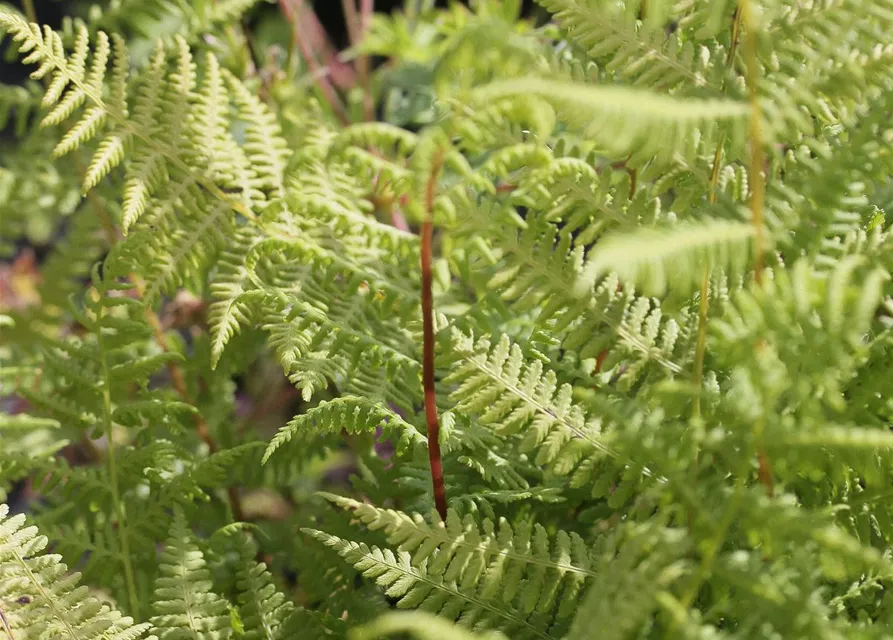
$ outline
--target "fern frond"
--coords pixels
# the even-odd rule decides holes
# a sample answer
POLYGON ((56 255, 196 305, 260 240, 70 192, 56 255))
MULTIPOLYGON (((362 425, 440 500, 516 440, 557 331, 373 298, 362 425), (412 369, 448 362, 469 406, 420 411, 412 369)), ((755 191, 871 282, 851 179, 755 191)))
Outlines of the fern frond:
MULTIPOLYGON (((502 257, 493 268, 486 287, 497 292, 519 312, 528 313, 535 309, 537 325, 562 341, 564 348, 578 352, 581 359, 595 358, 608 349, 612 353, 602 369, 607 370, 623 361, 626 369, 617 382, 626 387, 645 376, 650 367, 672 375, 678 374, 691 357, 693 349, 691 342, 692 320, 686 310, 673 315, 664 312, 659 300, 637 295, 633 287, 623 287, 616 275, 605 278, 589 297, 575 296, 573 284, 580 279, 585 263, 583 241, 602 233, 612 225, 630 227, 624 211, 615 205, 615 196, 585 195, 576 199, 573 186, 565 198, 552 201, 548 215, 566 216, 567 231, 543 220, 543 215, 530 216, 521 231, 504 222, 498 232, 499 243, 494 248, 502 252, 502 257), (598 206, 616 220, 608 221, 600 217, 591 222, 578 216, 578 211, 591 216, 591 206, 598 206), (575 240, 572 231, 578 223, 584 226, 575 240)), ((647 206, 648 215, 658 215, 654 199, 644 196, 629 205, 647 206)), ((540 194, 532 183, 530 188, 537 198, 547 199, 567 182, 559 181, 554 189, 543 189, 540 194)), ((518 203, 524 205, 528 197, 521 195, 518 203)), ((584 193, 591 193, 585 185, 579 185, 584 193)))
POLYGON ((11 608, 4 605, 4 617, 12 631, 21 633, 26 638, 58 638, 68 640, 136 640, 144 637, 151 626, 147 623, 135 624, 133 620, 101 603, 89 594, 87 587, 78 585, 80 574, 70 574, 58 555, 43 553, 49 541, 32 526, 24 527, 25 515, 9 516, 9 507, 4 503, 0 507, 0 600, 19 603, 11 608))
MULTIPOLYGON (((674 90, 692 92, 701 89, 710 89, 716 97, 720 95, 722 72, 722 49, 709 42, 698 42, 698 38, 686 38, 682 32, 668 33, 661 19, 659 6, 670 3, 658 2, 648 13, 648 20, 639 21, 632 7, 598 0, 539 0, 541 5, 553 14, 558 25, 567 31, 568 37, 587 52, 590 58, 599 61, 606 60, 605 70, 615 78, 636 86, 649 87, 662 92, 674 90)), ((698 3, 692 3, 694 12, 701 10, 711 14, 707 17, 713 22, 713 31, 717 30, 725 5, 730 4, 729 0, 711 2, 709 8, 698 7, 698 3)), ((694 16, 672 16, 682 25, 697 20, 694 16)), ((698 35, 709 35, 701 30, 698 35)))
POLYGON ((263 300, 263 293, 252 291, 249 270, 244 263, 245 256, 258 239, 253 230, 235 230, 228 246, 220 255, 210 288, 213 301, 210 306, 208 317, 209 330, 212 337, 211 356, 211 368, 215 369, 223 353, 225 346, 243 326, 248 325, 255 312, 251 302, 263 300))
POLYGON ((408 423, 394 412, 360 397, 347 395, 328 401, 324 401, 306 413, 297 415, 277 432, 267 447, 262 460, 264 465, 276 451, 296 438, 303 439, 328 433, 338 433, 344 430, 351 434, 375 432, 376 428, 380 426, 397 435, 402 449, 414 444, 423 444, 428 441, 414 426, 408 423))
POLYGON ((223 640, 232 636, 228 602, 212 591, 212 585, 204 556, 196 544, 182 510, 177 510, 171 525, 170 534, 160 559, 160 574, 156 581, 153 608, 156 614, 151 620, 153 631, 161 640, 188 637, 204 640, 223 640))
POLYGON ((520 347, 504 335, 494 347, 486 336, 476 341, 472 337, 454 331, 455 364, 444 382, 456 386, 450 396, 458 411, 475 416, 482 424, 495 426, 502 434, 523 433, 521 451, 537 451, 538 464, 554 464, 569 455, 580 444, 609 455, 616 455, 601 433, 601 421, 587 417, 581 407, 573 403, 570 385, 559 386, 555 373, 545 369, 538 359, 526 364, 520 347))
MULTIPOLYGON (((44 120, 49 124, 60 123, 83 107, 84 114, 57 146, 58 153, 69 152, 93 139, 102 138, 85 174, 84 191, 91 190, 127 157, 122 223, 125 232, 137 227, 136 238, 122 243, 111 262, 117 273, 125 273, 137 266, 146 281, 145 298, 151 303, 209 267, 235 225, 235 213, 254 221, 253 209, 266 207, 268 194, 277 191, 270 174, 258 179, 246 156, 246 148, 256 159, 259 136, 276 134, 276 129, 257 104, 250 104, 244 92, 235 91, 237 108, 251 122, 245 148, 237 144, 230 130, 229 98, 215 57, 206 57, 202 85, 197 87, 197 70, 185 38, 175 39, 173 68, 169 73, 166 49, 159 44, 147 68, 136 76, 134 96, 128 96, 130 66, 124 40, 97 32, 91 58, 88 31, 80 24, 71 56, 67 56, 60 35, 48 28, 42 31, 14 14, 1 13, 0 26, 11 33, 27 56, 26 63, 41 63, 34 77, 52 77, 43 104, 53 109, 44 120), (114 61, 108 95, 103 91, 107 61, 112 54, 114 61)), ((283 143, 273 141, 274 157, 283 157, 283 143)), ((282 164, 270 158, 275 172, 282 164)))
POLYGON ((639 164, 652 157, 665 162, 685 147, 695 134, 706 138, 718 123, 728 122, 734 139, 741 140, 749 107, 744 103, 731 100, 699 100, 667 97, 652 93, 646 93, 620 86, 589 86, 532 78, 496 82, 476 90, 476 100, 485 101, 504 96, 534 94, 548 100, 559 110, 563 120, 569 124, 580 126, 588 137, 595 137, 612 154, 619 157, 632 153, 639 164))
POLYGON ((513 528, 503 519, 497 525, 486 519, 479 526, 470 515, 461 520, 455 511, 449 511, 447 521, 428 524, 420 515, 410 516, 398 511, 381 509, 346 498, 324 494, 327 499, 351 512, 370 530, 383 530, 399 551, 395 557, 389 551, 367 550, 311 530, 309 534, 337 549, 347 560, 377 579, 377 585, 388 588, 387 595, 400 598, 398 606, 420 608, 459 620, 465 626, 492 626, 501 615, 512 628, 519 616, 527 622, 516 631, 522 635, 567 618, 572 610, 569 601, 574 599, 587 579, 594 575, 590 568, 591 558, 583 540, 575 534, 557 533, 553 544, 540 526, 513 528), (387 570, 374 561, 396 562, 397 570, 387 570), (509 607, 509 612, 501 613, 501 607, 509 607))
MULTIPOLYGON (((510 524, 503 518, 496 524, 486 518, 479 526, 470 515, 460 518, 456 511, 450 511, 446 521, 429 524, 418 514, 411 515, 391 509, 385 509, 333 494, 321 493, 322 497, 348 511, 371 531, 382 530, 388 537, 388 542, 405 551, 414 553, 414 562, 429 557, 439 548, 438 561, 428 568, 443 567, 447 577, 469 565, 480 565, 480 571, 487 573, 481 593, 489 597, 495 594, 494 589, 501 584, 493 572, 503 572, 515 577, 531 570, 554 571, 560 579, 568 578, 570 582, 595 577, 595 573, 591 568, 592 559, 582 538, 574 533, 558 532, 554 551, 550 552, 544 540, 545 530, 534 526, 533 532, 523 529, 513 532, 510 524), (497 561, 499 566, 483 567, 497 561)), ((574 591, 576 586, 566 584, 574 591)))
POLYGON ((452 619, 463 613, 467 621, 486 624, 498 621, 511 630, 514 638, 552 638, 540 626, 527 621, 526 616, 501 603, 492 604, 472 595, 465 595, 456 582, 446 582, 439 575, 429 576, 426 568, 413 566, 410 554, 402 552, 395 554, 391 551, 352 542, 319 531, 307 529, 306 533, 330 547, 369 578, 374 578, 379 586, 386 589, 385 594, 405 602, 404 607, 414 606, 430 599, 429 608, 444 617, 452 619))
MULTIPOLYGON (((271 199, 283 195, 283 189, 286 161, 290 154, 277 121, 266 105, 254 95, 228 70, 223 70, 223 77, 232 94, 239 119, 245 123, 245 136, 244 151, 256 177, 256 185, 259 189, 268 191, 271 199)), ((236 0, 245 4, 247 0, 236 0)), ((257 0, 248 0, 252 4, 257 0)))
POLYGON ((625 234, 614 234, 601 239, 589 255, 579 279, 575 284, 575 290, 580 294, 588 295, 597 281, 609 273, 616 273, 623 282, 630 282, 647 295, 661 295, 666 292, 671 272, 675 293, 691 295, 701 283, 704 271, 718 267, 724 269, 732 278, 749 266, 752 238, 755 232, 753 225, 742 222, 712 220, 700 223, 682 223, 669 228, 648 228, 625 234))
POLYGON ((264 564, 255 562, 256 546, 245 534, 239 536, 240 565, 237 585, 240 591, 240 616, 244 629, 244 637, 248 640, 287 640, 290 636, 284 635, 284 625, 295 607, 281 592, 277 591, 272 581, 272 577, 264 564))

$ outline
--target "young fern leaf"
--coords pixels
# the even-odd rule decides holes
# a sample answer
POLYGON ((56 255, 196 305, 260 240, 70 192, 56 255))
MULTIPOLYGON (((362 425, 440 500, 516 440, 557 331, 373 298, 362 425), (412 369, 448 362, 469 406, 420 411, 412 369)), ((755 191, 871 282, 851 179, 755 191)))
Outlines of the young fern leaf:
POLYGON ((138 624, 90 596, 87 586, 78 586, 80 573, 69 574, 59 555, 43 553, 49 542, 34 526, 25 527, 25 515, 9 516, 9 506, 0 503, 0 601, 4 618, 15 638, 30 638, 70 640, 137 640, 145 637, 151 625, 147 623, 138 624))
POLYGON ((265 450, 262 460, 265 464, 275 452, 294 438, 302 438, 318 437, 324 434, 336 434, 344 430, 351 434, 364 433, 375 433, 376 428, 380 426, 398 434, 401 449, 413 444, 422 444, 426 442, 425 436, 395 413, 362 397, 346 395, 330 401, 324 401, 306 413, 297 415, 278 431, 265 450))

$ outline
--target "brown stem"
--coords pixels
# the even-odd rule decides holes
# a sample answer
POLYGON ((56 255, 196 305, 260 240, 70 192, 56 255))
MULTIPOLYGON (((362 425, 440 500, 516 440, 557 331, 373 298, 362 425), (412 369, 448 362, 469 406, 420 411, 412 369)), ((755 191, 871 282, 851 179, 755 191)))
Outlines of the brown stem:
POLYGON ((762 117, 758 83, 759 67, 757 44, 756 23, 752 7, 749 0, 740 0, 739 8, 741 19, 746 30, 746 37, 744 41, 746 70, 746 83, 748 88, 750 107, 749 133, 751 154, 748 180, 751 191, 750 205, 755 235, 754 277, 758 285, 761 283, 764 257, 763 221, 765 192, 763 139, 761 133, 761 123, 762 117))
POLYGON ((293 34, 293 45, 297 45, 308 68, 326 100, 341 123, 345 125, 349 123, 347 115, 327 75, 322 72, 313 52, 308 38, 301 27, 301 23, 305 16, 305 6, 303 0, 279 0, 279 4, 283 13, 292 26, 293 34))
MULTIPOLYGON (((746 82, 749 92, 750 111, 749 132, 751 154, 748 181, 751 192, 750 203, 755 234, 754 276, 757 286, 761 286, 764 261, 764 247, 763 228, 765 189, 764 167, 765 163, 761 127, 762 116, 758 84, 759 66, 756 30, 757 26, 753 7, 749 0, 739 0, 740 19, 746 31, 746 37, 743 42, 746 67, 746 82)), ((769 460, 761 445, 761 434, 757 434, 756 440, 759 468, 759 478, 769 496, 773 496, 774 488, 769 460)), ((762 348, 763 343, 762 339, 757 348, 762 348)))
POLYGON ((356 6, 353 0, 341 0, 342 8, 348 33, 349 39, 351 46, 356 46, 360 39, 360 26, 356 6))
POLYGON ((774 494, 774 483, 772 473, 771 464, 766 453, 760 448, 757 453, 758 461, 758 476, 761 483, 765 488, 767 495, 771 498, 774 494))
MULTIPOLYGON (((370 81, 370 61, 368 56, 364 54, 359 57, 357 64, 361 85, 364 91, 364 116, 367 121, 375 121, 375 110, 370 81)), ((374 10, 374 0, 360 0, 360 21, 359 25, 360 39, 364 36, 374 10)))
POLYGON ((604 363, 609 353, 609 349, 603 349, 598 355, 596 360, 596 364, 593 373, 596 374, 600 373, 604 363))
MULTIPOLYGON (((373 10, 373 0, 361 0, 361 15, 357 14, 356 6, 353 0, 341 0, 351 45, 356 48, 361 42, 373 10)), ((370 71, 369 56, 362 54, 357 57, 356 67, 360 84, 363 90, 363 102, 364 120, 373 121, 375 117, 369 77, 370 71)))
POLYGON ((435 505, 442 520, 446 521, 447 509, 442 460, 439 442, 439 425, 436 406, 434 371, 434 341, 432 275, 431 267, 433 231, 433 205, 436 181, 443 159, 443 152, 438 152, 435 157, 426 189, 426 199, 425 204, 426 214, 422 227, 421 250, 423 335, 423 383, 430 466, 435 505))

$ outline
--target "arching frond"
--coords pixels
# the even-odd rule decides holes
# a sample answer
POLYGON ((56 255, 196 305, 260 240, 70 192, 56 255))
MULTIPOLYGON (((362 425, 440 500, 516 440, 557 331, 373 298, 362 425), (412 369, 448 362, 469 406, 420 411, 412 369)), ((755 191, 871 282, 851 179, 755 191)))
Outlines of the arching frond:
POLYGON ((580 277, 575 286, 578 294, 587 295, 597 281, 609 273, 616 273, 622 281, 631 283, 648 295, 661 295, 666 292, 671 272, 675 292, 689 295, 695 291, 703 278, 703 271, 721 267, 732 277, 746 269, 751 255, 751 244, 755 231, 753 225, 741 222, 711 221, 706 223, 682 224, 669 228, 642 229, 628 234, 614 234, 601 240, 589 255, 580 277))
POLYGON ((331 401, 324 401, 306 413, 297 415, 278 431, 267 447, 262 461, 266 463, 275 452, 294 439, 299 443, 302 439, 316 437, 328 433, 338 433, 343 430, 349 433, 374 433, 379 426, 396 435, 402 446, 427 443, 425 437, 412 425, 408 423, 394 412, 360 397, 350 396, 343 396, 331 401))
POLYGON ((534 78, 503 81, 478 89, 477 99, 483 101, 507 95, 535 94, 543 97, 556 107, 565 123, 582 127, 585 136, 594 137, 613 155, 621 157, 632 153, 639 164, 652 156, 667 161, 682 148, 686 148, 694 135, 705 137, 711 135, 718 123, 729 122, 735 138, 741 139, 748 110, 746 103, 729 100, 702 100, 665 97, 653 93, 643 94, 636 90, 618 86, 594 86, 578 85, 534 78))

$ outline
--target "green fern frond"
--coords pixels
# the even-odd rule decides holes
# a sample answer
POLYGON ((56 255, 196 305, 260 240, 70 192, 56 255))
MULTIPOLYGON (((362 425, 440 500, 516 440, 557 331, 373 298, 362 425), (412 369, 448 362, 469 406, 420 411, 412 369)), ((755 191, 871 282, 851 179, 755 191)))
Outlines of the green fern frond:
MULTIPOLYGON (((87 28, 80 25, 72 53, 67 57, 60 35, 48 28, 42 32, 14 14, 0 14, 0 26, 11 33, 27 56, 26 63, 41 63, 33 77, 51 77, 43 103, 52 110, 43 121, 47 124, 59 124, 83 107, 83 115, 61 140, 56 153, 67 153, 98 137, 100 141, 85 174, 84 190, 88 192, 129 156, 125 169, 122 226, 125 232, 138 227, 136 235, 115 251, 115 268, 122 274, 137 264, 146 281, 145 297, 150 303, 208 267, 234 225, 234 213, 255 220, 252 208, 263 208, 267 202, 266 189, 276 190, 276 176, 256 177, 245 151, 257 157, 258 136, 275 135, 276 129, 259 105, 247 103, 244 92, 235 91, 237 108, 251 122, 245 148, 237 144, 230 130, 229 98, 215 57, 206 57, 202 86, 197 88, 197 69, 185 39, 175 39, 173 68, 169 73, 166 49, 159 44, 147 68, 135 78, 133 96, 128 96, 130 67, 124 41, 115 35, 111 40, 102 32, 97 33, 91 58, 87 28), (109 57, 114 57, 109 92, 102 91, 109 57)), ((273 142, 274 156, 281 158, 285 154, 281 143, 273 142)), ((270 160, 275 167, 281 168, 281 161, 270 160)))
MULTIPOLYGON (((673 315, 664 312, 659 300, 636 295, 634 288, 622 286, 616 275, 605 278, 589 297, 582 298, 575 296, 573 284, 578 281, 585 264, 583 241, 618 223, 599 218, 592 222, 578 217, 577 212, 590 211, 593 205, 606 209, 626 227, 625 213, 612 202, 615 196, 585 196, 577 200, 571 191, 563 201, 560 197, 550 205, 558 216, 569 214, 566 231, 544 221, 542 215, 530 216, 519 234, 514 225, 503 223, 498 232, 499 244, 494 243, 504 256, 495 266, 486 285, 512 304, 517 312, 528 313, 536 308, 536 324, 561 340, 565 349, 577 351, 582 359, 596 358, 603 352, 611 352, 602 369, 608 370, 623 360, 626 368, 618 381, 621 386, 630 386, 644 376, 652 363, 665 374, 677 375, 692 356, 693 348, 691 341, 692 320, 686 310, 673 315), (575 241, 571 231, 578 223, 584 225, 575 241)), ((631 204, 649 206, 648 215, 652 215, 655 200, 644 196, 631 204)), ((541 194, 546 198, 555 191, 547 189, 541 194)), ((519 195, 519 204, 524 205, 527 197, 519 195)))
POLYGON ((453 337, 456 360, 451 372, 444 380, 445 384, 456 385, 450 396, 458 411, 474 416, 484 425, 491 425, 504 434, 522 433, 521 451, 537 451, 538 464, 554 464, 567 457, 576 458, 575 450, 580 445, 611 455, 616 455, 601 433, 601 421, 587 417, 584 411, 572 401, 570 385, 559 386, 555 373, 544 369, 541 361, 525 362, 521 349, 506 336, 502 337, 497 345, 491 347, 490 340, 485 337, 476 341, 470 336, 455 332, 453 337))
MULTIPOLYGON (((599 0, 539 0, 541 5, 554 14, 556 23, 564 29, 572 41, 585 50, 590 58, 600 61, 605 60, 605 71, 615 78, 635 86, 650 87, 663 92, 672 90, 689 91, 708 89, 716 96, 720 95, 722 72, 722 49, 710 42, 698 42, 698 38, 687 38, 680 32, 668 33, 660 17, 660 7, 670 3, 654 2, 645 21, 638 20, 633 8, 599 0)), ((712 31, 718 30, 723 13, 730 0, 711 2, 709 7, 699 7, 700 3, 692 2, 692 14, 701 11, 709 14, 703 22, 693 15, 676 15, 672 17, 685 29, 687 22, 712 23, 712 31)), ((699 29, 698 36, 708 36, 709 32, 699 29)))
POLYGON ((624 234, 613 234, 601 239, 589 255, 575 288, 577 294, 587 295, 596 282, 609 273, 616 273, 622 282, 630 282, 647 295, 661 295, 666 292, 671 272, 675 292, 691 295, 699 286, 705 271, 721 267, 732 277, 746 269, 750 261, 752 240, 755 233, 753 225, 742 222, 712 220, 701 223, 681 223, 669 228, 647 228, 624 234))
POLYGON ((265 464, 275 452, 294 438, 304 439, 329 433, 338 433, 344 430, 351 434, 362 433, 373 433, 380 426, 397 435, 401 448, 426 443, 426 438, 412 425, 408 423, 394 412, 360 397, 347 395, 328 401, 324 401, 306 413, 297 415, 276 433, 265 450, 262 461, 265 464))
MULTIPOLYGON (((551 621, 558 624, 569 616, 572 608, 569 602, 575 598, 587 578, 593 577, 589 552, 580 536, 558 532, 553 544, 540 526, 513 528, 503 519, 497 525, 486 519, 479 526, 471 515, 461 519, 455 511, 449 511, 446 523, 427 524, 422 517, 374 507, 348 498, 325 494, 326 498, 355 515, 370 530, 382 530, 399 551, 395 557, 387 550, 381 558, 377 549, 365 550, 317 531, 308 530, 309 534, 337 549, 346 559, 376 578, 379 586, 388 588, 387 594, 401 599, 397 606, 420 608, 458 619, 462 625, 477 626, 495 622, 494 616, 505 616, 509 625, 520 616, 537 627, 551 621), (359 557, 395 563, 400 569, 388 570, 371 560, 366 564, 359 557), (509 607, 509 615, 500 612, 501 607, 509 607)), ((528 634, 533 630, 528 622, 517 633, 528 634)))
POLYGON ((78 585, 80 574, 70 574, 58 555, 43 553, 49 541, 32 526, 24 527, 25 515, 9 516, 9 507, 4 503, 0 507, 0 597, 4 618, 10 630, 27 638, 58 638, 68 640, 136 640, 144 637, 151 626, 147 623, 135 624, 133 620, 101 603, 89 594, 87 587, 78 585))
POLYGON ((667 162, 697 134, 707 138, 718 123, 730 123, 733 139, 741 140, 749 108, 745 103, 731 100, 702 100, 667 97, 620 86, 589 86, 532 78, 494 82, 477 90, 476 99, 483 102, 504 96, 532 94, 540 96, 549 101, 558 109, 564 121, 581 127, 587 136, 596 138, 614 155, 621 157, 632 153, 639 164, 652 157, 667 162))
POLYGON ((216 368, 226 345, 243 326, 248 325, 255 313, 251 302, 263 299, 263 293, 253 291, 250 282, 250 272, 244 263, 245 257, 258 238, 252 230, 235 230, 227 248, 222 251, 210 287, 213 301, 210 306, 208 316, 209 329, 212 337, 211 356, 211 368, 216 368))
POLYGON ((439 575, 429 576, 424 566, 418 567, 413 566, 410 554, 402 552, 395 554, 391 551, 352 542, 319 531, 307 529, 306 533, 334 550, 367 577, 374 579, 379 586, 386 589, 386 595, 399 599, 407 607, 414 606, 430 599, 429 608, 443 617, 454 620, 461 614, 468 623, 497 624, 510 630, 515 638, 552 638, 541 626, 526 620, 526 616, 501 603, 490 603, 471 595, 465 595, 457 583, 444 581, 439 575))
POLYGON ((294 609, 294 605, 280 592, 275 589, 271 575, 263 563, 257 563, 254 559, 257 550, 251 539, 241 534, 238 548, 240 553, 240 565, 237 585, 240 591, 240 616, 244 629, 244 637, 248 640, 286 640, 290 637, 284 634, 284 625, 294 609))
POLYGON ((160 574, 156 581, 153 607, 155 614, 151 620, 153 631, 161 640, 188 637, 204 640, 223 640, 232 636, 232 629, 228 612, 229 604, 223 598, 212 591, 212 585, 204 556, 196 544, 182 511, 178 509, 171 524, 170 534, 160 560, 160 574))

